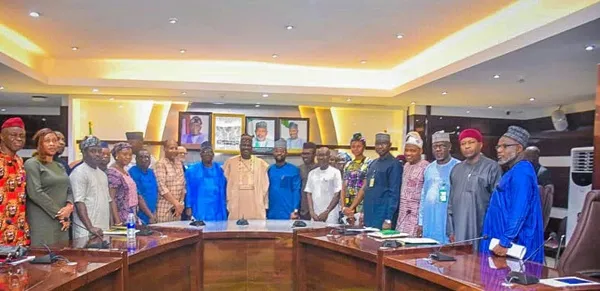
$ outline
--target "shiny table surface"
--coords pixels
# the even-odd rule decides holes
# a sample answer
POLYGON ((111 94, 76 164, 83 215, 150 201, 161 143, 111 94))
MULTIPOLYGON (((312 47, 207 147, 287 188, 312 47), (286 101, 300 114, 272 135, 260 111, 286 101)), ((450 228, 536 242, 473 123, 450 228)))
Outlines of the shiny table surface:
MULTIPOLYGON (((539 284, 526 286, 515 284, 507 284, 505 278, 511 270, 518 271, 522 268, 526 273, 543 279, 558 277, 558 271, 533 262, 525 262, 521 268, 520 261, 491 255, 466 253, 455 250, 447 250, 443 253, 454 256, 456 261, 450 262, 443 262, 431 261, 426 254, 418 253, 386 256, 383 260, 383 264, 386 269, 390 269, 409 274, 442 286, 452 289, 466 288, 476 290, 556 290, 548 286, 539 284)), ((582 289, 572 288, 568 290, 590 290, 589 287, 582 289)))
MULTIPOLYGON (((151 225, 154 227, 175 228, 193 229, 200 230, 204 233, 227 232, 260 232, 283 233, 293 233, 294 227, 292 227, 294 220, 248 220, 249 225, 243 226, 237 225, 235 220, 226 220, 222 221, 205 221, 206 226, 191 226, 189 221, 176 221, 151 225)), ((323 222, 307 221, 303 221, 308 225, 301 228, 324 228, 328 226, 328 224, 323 222)))

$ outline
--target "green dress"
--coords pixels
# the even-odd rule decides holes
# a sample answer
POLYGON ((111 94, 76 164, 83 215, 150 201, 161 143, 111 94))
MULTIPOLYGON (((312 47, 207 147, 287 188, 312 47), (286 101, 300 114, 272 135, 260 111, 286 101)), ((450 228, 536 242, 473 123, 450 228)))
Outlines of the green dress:
POLYGON ((36 158, 30 158, 25 162, 27 199, 27 218, 30 226, 31 246, 48 245, 63 241, 67 241, 69 238, 68 231, 61 231, 62 224, 55 217, 59 210, 69 202, 73 203, 73 198, 69 178, 64 167, 60 164, 54 161, 43 164, 36 158))

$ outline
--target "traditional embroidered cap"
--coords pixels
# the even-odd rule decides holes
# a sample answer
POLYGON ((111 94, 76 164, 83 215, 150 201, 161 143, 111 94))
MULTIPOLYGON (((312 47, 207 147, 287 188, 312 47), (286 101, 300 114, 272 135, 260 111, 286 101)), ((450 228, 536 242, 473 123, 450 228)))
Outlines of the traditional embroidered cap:
POLYGON ((315 144, 312 142, 305 142, 303 145, 303 149, 315 149, 317 148, 316 144, 315 144))
POLYGON ((423 147, 423 141, 419 133, 414 131, 407 133, 407 136, 405 141, 405 145, 413 145, 418 147, 421 148, 423 147))
POLYGON ((205 141, 201 144, 200 149, 203 150, 212 149, 212 143, 209 141, 205 141))
POLYGON ((131 145, 129 143, 125 142, 120 142, 116 144, 115 144, 112 149, 112 154, 113 158, 116 158, 116 155, 121 151, 125 149, 131 149, 131 145))
POLYGON ((24 129, 24 123, 22 119, 18 117, 14 117, 8 119, 2 124, 1 129, 13 127, 18 127, 24 129))
POLYGON ((127 140, 143 140, 143 132, 126 132, 126 136, 127 140))
POLYGON ((442 131, 435 132, 432 136, 432 143, 441 142, 450 142, 450 135, 442 130, 442 131))
POLYGON ((390 142, 391 140, 391 138, 389 134, 385 133, 377 133, 375 137, 376 143, 379 142, 390 142))
POLYGON ((109 148, 109 144, 106 142, 101 142, 100 145, 101 148, 109 148))
POLYGON ((285 139, 280 139, 276 141, 275 140, 274 147, 275 148, 280 148, 287 149, 287 143, 285 139))
POLYGON ((480 131, 476 129, 470 128, 462 131, 459 135, 459 142, 466 138, 473 138, 479 142, 483 142, 483 137, 480 131))
POLYGON ((262 128, 267 129, 267 123, 264 121, 260 121, 256 123, 255 128, 255 129, 262 128))
MULTIPOLYGON (((79 147, 82 152, 91 147, 101 147, 102 145, 101 141, 96 137, 91 135, 90 136, 86 136, 80 144, 79 147)), ((107 146, 108 148, 108 143, 107 146)))
POLYGON ((366 141, 364 137, 361 132, 357 132, 353 134, 351 139, 350 142, 351 143, 357 141, 359 141, 363 143, 364 144, 366 144, 366 141))
POLYGON ((298 124, 294 122, 290 122, 289 125, 289 129, 298 129, 298 124))
POLYGON ((338 157, 339 163, 344 163, 344 164, 352 160, 351 156, 348 153, 344 152, 338 152, 338 157))
POLYGON ((530 135, 528 131, 521 127, 517 126, 509 126, 507 131, 503 136, 513 139, 524 147, 526 147, 528 143, 530 135))

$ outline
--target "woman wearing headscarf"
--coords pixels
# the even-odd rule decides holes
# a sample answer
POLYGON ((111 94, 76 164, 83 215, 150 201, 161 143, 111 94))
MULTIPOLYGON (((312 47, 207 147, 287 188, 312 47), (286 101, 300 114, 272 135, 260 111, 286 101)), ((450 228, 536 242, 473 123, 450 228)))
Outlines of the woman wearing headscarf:
MULTIPOLYGON (((31 242, 33 246, 47 245, 69 240, 68 230, 70 226, 69 217, 74 209, 72 193, 69 178, 63 165, 53 159, 59 143, 56 133, 52 129, 45 128, 40 130, 32 137, 37 147, 37 154, 25 162, 27 198, 27 219, 29 223, 31 242)), ((6 207, 6 213, 9 217, 16 208, 25 203, 25 197, 19 197, 19 201, 13 200, 8 201, 6 207)), ((14 227, 26 229, 26 221, 24 215, 12 218, 14 227)))
POLYGON ((125 142, 121 142, 114 145, 112 151, 112 155, 115 160, 114 164, 108 168, 107 172, 109 187, 109 192, 112 200, 111 209, 114 225, 121 225, 126 222, 129 213, 137 213, 138 197, 137 188, 135 182, 131 177, 125 167, 129 165, 132 159, 132 148, 130 144, 125 142))
POLYGON ((363 185, 366 178, 367 170, 372 160, 364 155, 364 151, 366 147, 366 141, 361 133, 354 133, 350 141, 351 151, 354 156, 353 160, 347 162, 344 167, 343 174, 343 184, 340 202, 344 216, 346 217, 351 224, 356 220, 355 213, 362 213, 362 201, 354 207, 352 206, 354 201, 363 185))
POLYGON ((408 133, 405 142, 405 147, 404 154, 406 158, 406 163, 404 166, 399 207, 399 212, 396 230, 406 233, 412 236, 416 236, 418 228, 418 216, 424 180, 424 173, 426 168, 429 164, 427 160, 422 160, 422 156, 423 141, 419 133, 414 131, 408 133))

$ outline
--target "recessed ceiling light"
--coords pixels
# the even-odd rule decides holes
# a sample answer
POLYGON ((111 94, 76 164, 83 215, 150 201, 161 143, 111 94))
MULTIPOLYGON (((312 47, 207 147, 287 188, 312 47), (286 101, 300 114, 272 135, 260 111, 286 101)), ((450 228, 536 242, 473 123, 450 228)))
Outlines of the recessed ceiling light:
POLYGON ((186 95, 188 93, 184 91, 180 93, 183 95, 186 95))
POLYGON ((294 29, 294 26, 290 25, 287 25, 286 28, 287 30, 291 30, 294 29))
POLYGON ((37 102, 43 102, 47 101, 47 97, 45 96, 32 96, 32 101, 37 102))
POLYGON ((188 51, 185 49, 180 49, 179 53, 180 52, 182 54, 186 53, 188 51))
POLYGON ((529 98, 529 102, 530 100, 532 102, 536 100, 534 99, 536 98, 533 97, 529 98))
POLYGON ((260 104, 256 104, 255 107, 258 108, 260 107, 260 104))
POLYGON ((465 112, 468 114, 471 112, 468 110, 465 112))
POLYGON ((72 49, 70 50, 74 51, 78 51, 80 49, 78 47, 74 46, 70 48, 72 49))
POLYGON ((494 79, 498 79, 501 77, 499 76, 501 75, 497 74, 493 76, 494 79))
POLYGON ((2 112, 6 112, 6 109, 5 108, 1 108, 0 111, 2 112))
POLYGON ((440 94, 445 95, 449 94, 448 93, 447 91, 444 91, 440 94))
POLYGON ((269 94, 265 94, 267 93, 261 95, 263 96, 261 97, 265 98, 269 97, 269 94))
POLYGON ((353 100, 351 98, 347 98, 346 100, 347 102, 351 102, 353 100))
POLYGON ((403 34, 396 34, 396 38, 398 39, 402 39, 404 37, 403 34))
POLYGON ((272 57, 273 58, 278 58, 278 55, 277 54, 273 54, 272 57))
POLYGON ((588 51, 593 51, 595 49, 595 45, 589 45, 585 47, 585 50, 588 51))
POLYGON ((414 101, 413 101, 409 104, 414 105, 417 103, 414 101))
POLYGON ((40 17, 40 13, 33 11, 29 13, 29 17, 30 16, 34 18, 36 18, 40 17))
POLYGON ((490 105, 489 107, 488 105, 488 109, 492 109, 494 107, 490 105))
POLYGON ((226 103, 220 102, 213 102, 214 105, 223 105, 226 103))
POLYGON ((178 21, 178 19, 176 18, 169 18, 169 23, 172 24, 176 24, 178 21))
POLYGON ((0 90, 4 90, 5 89, 4 86, 0 86, 0 90))
POLYGON ((108 99, 110 100, 108 101, 112 101, 116 99, 112 97, 108 99))
POLYGON ((360 62, 361 64, 365 64, 368 62, 365 60, 361 60, 360 62))
POLYGON ((93 87, 92 92, 97 93, 95 92, 99 92, 99 89, 95 88, 94 89, 93 87))

